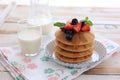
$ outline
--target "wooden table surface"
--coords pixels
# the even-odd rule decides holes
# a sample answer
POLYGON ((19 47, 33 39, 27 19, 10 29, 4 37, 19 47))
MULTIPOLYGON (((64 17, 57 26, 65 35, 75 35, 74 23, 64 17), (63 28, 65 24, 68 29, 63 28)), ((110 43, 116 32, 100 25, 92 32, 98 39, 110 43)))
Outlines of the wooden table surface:
MULTIPOLYGON (((94 26, 92 28, 95 34, 97 34, 114 41, 119 44, 120 44, 120 8, 87 8, 75 7, 77 8, 69 7, 70 8, 64 7, 50 7, 50 10, 53 17, 53 21, 56 21, 67 20, 74 17, 81 19, 82 19, 86 16, 90 16, 88 17, 94 22, 94 26)), ((100 64, 94 68, 86 72, 74 80, 120 80, 120 52, 118 51, 119 52, 115 54, 111 57, 100 64)), ((29 17, 28 13, 30 8, 27 6, 17 6, 8 16, 5 21, 5 22, 1 28, 0 26, 0 46, 8 46, 12 45, 17 44, 16 33, 15 33, 17 29, 17 21, 20 20, 25 19, 29 17)), ((4 68, 0 65, 0 80, 12 80, 12 78, 4 68)), ((0 13, 2 12, 5 7, 6 6, 0 6, 0 13)))

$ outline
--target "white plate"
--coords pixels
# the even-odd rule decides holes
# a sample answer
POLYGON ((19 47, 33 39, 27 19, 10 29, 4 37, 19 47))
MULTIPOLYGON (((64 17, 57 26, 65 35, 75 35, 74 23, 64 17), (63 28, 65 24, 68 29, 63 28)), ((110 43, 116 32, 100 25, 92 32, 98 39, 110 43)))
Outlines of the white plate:
POLYGON ((106 49, 99 41, 95 40, 94 45, 94 49, 93 54, 89 60, 88 61, 75 64, 67 63, 61 61, 55 57, 54 52, 54 48, 53 50, 54 45, 54 41, 52 41, 49 43, 47 45, 45 49, 46 52, 48 56, 49 56, 57 63, 63 66, 71 68, 77 68, 84 69, 88 69, 96 65, 102 61, 106 55, 107 53, 106 54, 106 49))

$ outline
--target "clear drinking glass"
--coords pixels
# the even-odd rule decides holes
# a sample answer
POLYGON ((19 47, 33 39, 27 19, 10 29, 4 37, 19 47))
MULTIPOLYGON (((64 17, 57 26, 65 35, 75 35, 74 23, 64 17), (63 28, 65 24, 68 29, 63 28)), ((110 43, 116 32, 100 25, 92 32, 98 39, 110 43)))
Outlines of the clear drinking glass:
POLYGON ((42 31, 43 36, 44 35, 47 35, 51 32, 52 28, 52 17, 49 10, 49 6, 48 3, 49 5, 49 0, 30 0, 31 2, 31 9, 30 14, 31 12, 29 19, 29 23, 31 24, 35 24, 36 25, 37 23, 38 27, 41 27, 42 31))
POLYGON ((41 32, 42 32, 40 28, 36 27, 38 25, 33 25, 29 24, 27 20, 22 20, 24 21, 21 21, 17 24, 19 25, 18 38, 20 46, 22 53, 26 56, 34 56, 40 53, 41 38, 42 38, 41 32))

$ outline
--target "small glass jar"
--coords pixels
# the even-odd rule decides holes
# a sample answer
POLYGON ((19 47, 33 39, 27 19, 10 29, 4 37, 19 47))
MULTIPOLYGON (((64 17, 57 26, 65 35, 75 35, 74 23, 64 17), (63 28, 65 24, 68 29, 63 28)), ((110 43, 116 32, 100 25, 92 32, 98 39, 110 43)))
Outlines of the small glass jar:
POLYGON ((30 12, 31 14, 29 18, 29 23, 31 24, 35 24, 36 25, 37 23, 38 27, 41 27, 42 31, 42 35, 47 35, 51 32, 52 28, 52 17, 49 10, 49 6, 48 3, 49 5, 49 0, 31 0, 31 11, 30 12))

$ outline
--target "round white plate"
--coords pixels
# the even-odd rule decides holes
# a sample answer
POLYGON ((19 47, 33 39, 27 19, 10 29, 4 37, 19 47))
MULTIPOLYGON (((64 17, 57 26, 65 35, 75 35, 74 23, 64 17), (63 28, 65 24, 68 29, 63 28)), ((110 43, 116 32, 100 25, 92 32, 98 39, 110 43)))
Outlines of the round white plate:
POLYGON ((54 45, 54 41, 52 41, 49 43, 47 45, 45 49, 47 55, 52 58, 55 62, 63 66, 71 68, 75 68, 88 69, 96 65, 102 61, 102 58, 103 60, 106 55, 106 49, 99 41, 95 40, 94 45, 94 49, 93 54, 89 60, 84 62, 78 63, 76 64, 66 63, 62 61, 61 61, 55 57, 54 52, 54 48, 53 50, 54 45))

